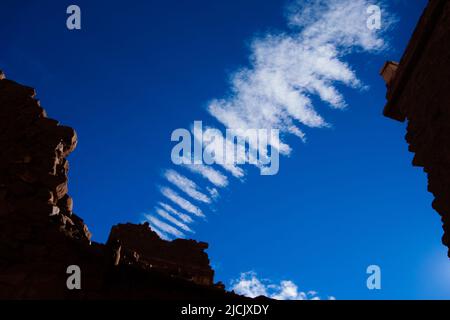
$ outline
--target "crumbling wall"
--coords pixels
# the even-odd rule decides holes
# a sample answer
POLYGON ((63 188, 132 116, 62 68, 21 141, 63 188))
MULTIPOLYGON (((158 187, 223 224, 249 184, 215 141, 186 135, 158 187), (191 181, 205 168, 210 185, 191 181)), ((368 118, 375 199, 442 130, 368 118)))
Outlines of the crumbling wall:
POLYGON ((209 265, 209 260, 205 252, 207 244, 189 240, 177 240, 168 242, 161 239, 146 225, 120 225, 113 228, 112 234, 125 243, 123 250, 120 241, 110 241, 107 245, 91 242, 91 234, 81 218, 74 214, 72 200, 68 194, 68 165, 67 156, 76 148, 77 138, 75 131, 71 128, 59 125, 57 121, 48 118, 36 97, 33 89, 9 80, 0 71, 0 299, 101 299, 105 298, 138 299, 242 299, 232 293, 227 293, 221 285, 213 285, 213 271, 209 265), (81 271, 81 290, 70 290, 66 284, 68 276, 67 267, 77 265, 81 271))
POLYGON ((66 158, 75 148, 77 143, 77 137, 75 131, 71 128, 59 125, 57 121, 46 117, 46 113, 36 98, 34 89, 20 85, 7 79, 2 74, 0 84, 0 219, 14 219, 18 218, 37 219, 45 223, 50 219, 64 232, 77 239, 89 242, 91 235, 83 221, 72 212, 73 207, 71 198, 68 194, 68 162, 66 158))
MULTIPOLYGON (((443 244, 450 248, 450 26, 450 1, 444 0, 431 0, 419 22, 392 80, 388 82, 387 102, 384 111, 385 116, 401 121, 407 121, 407 133, 405 138, 409 145, 409 151, 415 153, 412 165, 423 167, 428 176, 428 189, 435 197, 432 206, 442 217, 444 233, 442 240, 443 244)), ((383 74, 385 80, 388 75, 383 74)))
MULTIPOLYGON (((0 71, 0 297, 11 298, 40 297, 44 298, 63 297, 67 290, 66 283, 66 268, 73 263, 82 266, 87 270, 95 270, 86 266, 95 263, 96 254, 92 255, 96 250, 90 243, 91 234, 81 218, 73 213, 72 200, 68 194, 68 162, 66 158, 76 147, 77 139, 75 131, 71 128, 59 125, 57 121, 47 118, 46 113, 35 98, 35 90, 6 79, 4 74, 0 71)), ((88 271, 84 276, 91 277, 88 271)))
POLYGON ((208 244, 203 242, 199 242, 192 240, 178 239, 171 241, 167 241, 160 239, 158 235, 150 229, 148 222, 140 225, 130 224, 120 224, 112 227, 108 242, 110 244, 120 242, 122 259, 127 263, 139 262, 144 268, 151 268, 168 273, 168 274, 190 280, 203 285, 213 285, 214 271, 210 268, 208 255, 203 251, 208 248, 208 244))

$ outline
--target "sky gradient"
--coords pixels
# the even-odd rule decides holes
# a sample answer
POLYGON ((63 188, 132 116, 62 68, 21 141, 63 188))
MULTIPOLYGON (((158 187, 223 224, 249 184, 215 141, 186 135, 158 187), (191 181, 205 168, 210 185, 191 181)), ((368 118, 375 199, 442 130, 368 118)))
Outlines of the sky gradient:
MULTIPOLYGON (((222 122, 207 112, 212 100, 224 98, 234 102, 230 82, 236 71, 252 67, 252 43, 270 34, 288 37, 297 32, 287 25, 287 2, 275 1, 129 1, 75 1, 82 9, 82 30, 70 32, 65 26, 68 1, 26 1, 25 5, 8 0, 1 3, 0 35, 3 43, 0 53, 0 66, 9 78, 37 89, 38 97, 49 116, 76 129, 79 139, 78 147, 70 156, 69 194, 74 198, 74 212, 83 217, 92 232, 94 241, 105 241, 113 224, 129 221, 139 223, 148 215, 154 215, 156 205, 165 198, 159 187, 169 186, 177 190, 167 179, 166 169, 173 169, 191 179, 204 191, 207 185, 202 177, 172 166, 170 155, 173 144, 169 138, 174 129, 191 127, 195 119, 223 129, 222 122)), ((248 167, 244 178, 237 179, 228 171, 218 168, 228 179, 228 185, 219 189, 219 197, 207 204, 200 202, 205 219, 193 216, 186 236, 210 243, 208 251, 216 277, 230 288, 238 282, 242 273, 249 272, 267 286, 285 281, 295 282, 301 292, 315 291, 322 299, 332 296, 338 299, 411 299, 450 298, 450 264, 441 241, 442 231, 439 215, 431 208, 432 196, 427 191, 426 177, 422 170, 411 166, 412 157, 404 140, 405 124, 382 117, 386 88, 378 73, 385 60, 399 60, 427 1, 390 1, 380 6, 396 20, 381 37, 387 45, 375 52, 360 49, 338 56, 364 85, 353 87, 338 82, 335 86, 345 99, 346 109, 332 108, 311 93, 315 109, 331 126, 319 129, 301 127, 308 138, 305 142, 293 135, 286 135, 284 140, 292 149, 289 155, 280 157, 280 170, 276 176, 261 176, 256 168, 248 167), (382 272, 382 290, 372 292, 366 288, 366 267, 373 264, 380 265, 382 272)))

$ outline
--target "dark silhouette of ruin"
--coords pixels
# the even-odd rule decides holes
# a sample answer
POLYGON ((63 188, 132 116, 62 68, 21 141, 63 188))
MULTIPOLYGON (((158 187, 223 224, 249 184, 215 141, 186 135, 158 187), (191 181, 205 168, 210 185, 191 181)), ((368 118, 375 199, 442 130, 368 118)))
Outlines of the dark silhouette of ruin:
POLYGON ((435 197, 432 206, 442 217, 444 233, 442 240, 443 244, 450 248, 450 0, 430 0, 417 26, 402 58, 400 63, 388 62, 382 67, 381 74, 387 83, 387 103, 384 109, 384 116, 403 122, 408 121, 406 139, 409 145, 409 151, 414 153, 413 165, 423 167, 428 176, 428 189, 435 197))
POLYGON ((68 193, 68 162, 65 158, 76 148, 77 136, 74 130, 48 118, 35 95, 35 90, 7 79, 0 71, 0 299, 41 299, 45 298, 68 299, 136 298, 165 299, 245 299, 232 293, 226 292, 222 284, 213 282, 214 272, 211 268, 208 257, 204 250, 208 247, 207 243, 181 239, 170 241, 163 240, 147 225, 121 224, 113 226, 107 244, 91 242, 91 234, 81 218, 73 212, 72 200, 68 193), (81 270, 81 290, 69 290, 66 285, 67 267, 77 265, 81 270))

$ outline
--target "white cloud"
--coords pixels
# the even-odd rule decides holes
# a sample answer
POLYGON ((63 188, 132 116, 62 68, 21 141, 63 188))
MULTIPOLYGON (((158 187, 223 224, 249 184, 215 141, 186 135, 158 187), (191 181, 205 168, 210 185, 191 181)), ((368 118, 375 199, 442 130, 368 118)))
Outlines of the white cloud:
POLYGON ((279 286, 277 292, 270 296, 274 299, 279 300, 303 300, 307 299, 306 293, 302 292, 298 292, 298 287, 291 281, 281 281, 279 286))
POLYGON ((161 187, 160 190, 163 195, 170 200, 176 204, 181 208, 187 211, 188 212, 200 217, 204 217, 204 215, 201 209, 194 205, 192 203, 178 195, 178 193, 167 187, 161 187))
POLYGON ((162 217, 176 226, 185 231, 189 232, 193 232, 187 225, 179 221, 175 218, 173 217, 167 212, 166 211, 159 208, 156 208, 156 212, 162 217))
POLYGON ((166 179, 195 200, 206 203, 211 203, 211 199, 206 195, 202 193, 196 183, 182 175, 173 170, 166 170, 164 175, 166 179))
POLYGON ((216 188, 206 187, 206 188, 210 194, 211 198, 215 200, 217 200, 218 199, 220 195, 217 189, 216 188))
MULTIPOLYGON (((386 48, 387 44, 383 39, 383 34, 394 21, 391 15, 386 8, 384 0, 379 0, 377 4, 383 7, 382 16, 383 30, 370 30, 367 26, 368 13, 367 8, 372 4, 370 0, 296 0, 288 8, 286 15, 289 29, 284 32, 269 33, 252 41, 249 66, 238 70, 231 76, 230 87, 224 98, 211 99, 206 110, 227 129, 279 129, 281 133, 279 140, 272 143, 272 147, 279 145, 278 149, 281 154, 287 155, 291 154, 291 147, 284 142, 287 135, 293 135, 305 140, 305 128, 325 128, 331 126, 318 111, 318 106, 312 101, 320 101, 331 108, 342 109, 348 106, 339 87, 348 87, 360 90, 366 89, 352 67, 344 58, 349 54, 355 52, 378 52, 386 48)), ((195 182, 169 169, 168 180, 194 199, 208 204, 218 196, 217 188, 205 187, 209 194, 202 193, 195 182)), ((209 165, 184 165, 189 170, 202 176, 218 188, 229 186, 228 176, 209 165)), ((163 187, 161 191, 163 195, 185 211, 204 218, 202 210, 169 188, 163 187)), ((234 164, 226 163, 220 165, 223 172, 242 180, 245 176, 244 169, 234 164)), ((220 159, 223 155, 225 142, 225 150, 230 147, 230 141, 223 138, 214 140, 210 147, 220 159)), ((294 290, 293 283, 286 282, 279 285, 288 294, 294 290)), ((165 211, 174 214, 187 223, 187 215, 163 207, 165 211)))
POLYGON ((165 203, 161 202, 157 203, 166 211, 176 215, 177 216, 184 222, 186 223, 190 223, 193 221, 191 217, 190 216, 180 212, 169 205, 165 203))
POLYGON ((217 163, 220 166, 231 174, 236 178, 242 178, 245 174, 243 169, 239 167, 233 162, 226 161, 226 150, 233 150, 234 146, 232 142, 230 141, 219 131, 217 135, 213 132, 218 130, 217 129, 211 128, 205 128, 204 132, 194 132, 194 139, 201 141, 202 138, 204 141, 208 141, 208 148, 210 153, 214 153, 217 159, 223 159, 217 163), (200 134, 203 137, 199 137, 200 134))
POLYGON ((156 218, 150 215, 144 215, 150 224, 154 226, 158 229, 164 232, 164 233, 172 235, 179 238, 183 238, 184 234, 180 231, 164 222, 163 222, 156 218))
MULTIPOLYGON (((309 0, 307 1, 296 1, 289 7, 288 14, 288 24, 295 30, 300 29, 303 37, 310 45, 317 46, 324 43, 331 43, 341 49, 346 50, 350 47, 359 47, 364 50, 370 51, 374 50, 377 51, 385 48, 386 44, 379 31, 367 29, 367 8, 372 5, 374 1, 364 0, 309 0)), ((382 10, 382 26, 384 30, 387 30, 395 20, 387 10, 382 10)), ((377 1, 376 5, 386 7, 385 1, 377 1)))
MULTIPOLYGON (((238 294, 253 298, 261 295, 278 300, 321 300, 317 292, 313 291, 303 292, 298 290, 298 286, 294 282, 287 280, 281 281, 280 284, 274 284, 267 280, 260 280, 255 272, 250 271, 250 272, 241 273, 239 280, 231 281, 232 289, 238 294)), ((334 300, 334 297, 329 297, 328 300, 334 300)))
POLYGON ((224 175, 218 171, 209 166, 200 164, 199 165, 193 164, 191 165, 185 165, 188 169, 195 173, 199 174, 208 180, 213 184, 218 187, 226 187, 228 184, 228 178, 224 175))
POLYGON ((152 230, 157 233, 158 236, 162 239, 166 240, 170 240, 171 236, 170 238, 167 234, 160 230, 153 224, 148 221, 147 221, 149 224, 152 230))
MULTIPOLYGON (((305 138, 301 126, 317 128, 329 126, 317 111, 311 100, 311 96, 316 96, 333 108, 343 108, 347 105, 343 96, 336 87, 337 83, 358 89, 362 85, 351 67, 341 58, 355 49, 373 51, 382 49, 385 44, 379 33, 368 29, 366 23, 368 17, 366 10, 370 4, 368 0, 317 0, 297 2, 291 6, 288 15, 289 24, 292 29, 290 33, 270 34, 253 42, 250 67, 239 70, 233 75, 231 82, 231 93, 228 98, 211 100, 207 111, 227 128, 263 128, 268 129, 277 128, 286 134, 293 134, 305 138)), ((280 153, 289 155, 290 147, 282 143, 280 149, 280 153)), ((387 15, 383 15, 385 20, 389 20, 387 15)))
POLYGON ((255 273, 251 272, 245 272, 247 273, 242 273, 239 280, 232 283, 232 290, 238 294, 253 298, 260 296, 267 296, 267 290, 265 285, 257 278, 255 273))

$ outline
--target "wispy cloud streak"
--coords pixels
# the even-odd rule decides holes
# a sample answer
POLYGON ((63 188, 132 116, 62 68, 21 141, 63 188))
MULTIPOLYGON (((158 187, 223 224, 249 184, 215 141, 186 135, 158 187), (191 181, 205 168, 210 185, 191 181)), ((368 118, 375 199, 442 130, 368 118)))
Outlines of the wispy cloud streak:
POLYGON ((211 203, 211 199, 203 193, 199 191, 199 188, 196 183, 182 175, 173 170, 166 170, 164 175, 167 180, 176 186, 185 193, 194 199, 201 202, 207 203, 211 203))
POLYGON ((148 219, 148 222, 153 225, 157 227, 157 228, 165 233, 175 236, 175 237, 184 238, 184 234, 177 229, 164 222, 163 222, 155 217, 150 215, 145 215, 145 218, 148 219))
MULTIPOLYGON (((301 127, 321 128, 329 126, 313 104, 311 96, 316 96, 325 103, 334 108, 346 108, 345 99, 335 85, 339 84, 355 88, 363 88, 360 81, 351 67, 342 59, 345 55, 355 50, 368 51, 378 51, 386 45, 378 32, 367 29, 366 21, 368 17, 366 11, 370 3, 366 0, 316 0, 314 1, 298 1, 290 7, 288 17, 291 33, 269 34, 252 42, 251 67, 239 69, 232 77, 230 94, 227 98, 212 100, 208 108, 209 113, 227 128, 277 128, 286 134, 294 134, 304 139, 305 135, 301 127)), ((280 148, 280 153, 289 154, 291 149, 283 143, 280 148)), ((385 24, 389 22, 389 15, 384 15, 385 24)))
POLYGON ((182 221, 186 223, 190 223, 193 221, 191 217, 190 216, 180 212, 169 205, 165 203, 161 202, 159 202, 158 205, 162 207, 165 210, 179 217, 182 221))
POLYGON ((152 230, 157 233, 158 236, 162 239, 166 240, 170 240, 172 238, 169 236, 152 223, 146 218, 152 230))
POLYGON ((193 214, 196 216, 200 217, 204 217, 204 215, 201 209, 194 205, 190 202, 179 195, 178 193, 167 187, 161 187, 160 190, 163 195, 181 208, 188 212, 193 214))
MULTIPOLYGON (((334 109, 344 109, 348 105, 340 88, 344 87, 365 91, 366 87, 358 77, 354 69, 346 59, 350 53, 376 53, 388 47, 382 36, 394 20, 388 11, 384 0, 378 1, 378 5, 383 6, 382 23, 383 30, 370 30, 367 26, 367 9, 372 3, 368 0, 296 0, 286 10, 288 29, 284 32, 266 34, 253 40, 251 46, 251 53, 248 66, 235 70, 230 79, 230 88, 222 98, 213 99, 208 103, 207 111, 216 120, 220 129, 237 129, 241 130, 254 129, 280 130, 281 138, 270 143, 283 155, 288 155, 293 151, 286 141, 287 136, 296 136, 306 142, 306 128, 326 128, 331 126, 319 111, 319 107, 327 106, 334 109)), ((173 170, 168 170, 165 175, 166 179, 189 196, 189 201, 168 187, 160 188, 162 195, 186 212, 199 217, 204 217, 202 210, 196 205, 195 201, 208 205, 219 196, 218 188, 228 187, 232 176, 243 181, 246 174, 244 168, 233 163, 218 164, 213 167, 201 164, 183 166, 207 180, 209 184, 201 185, 173 170)), ((215 140, 208 146, 220 158, 232 142, 224 138, 215 140)), ((166 212, 175 215, 185 223, 189 223, 187 216, 168 205, 161 206, 166 212)), ((279 285, 286 292, 294 292, 292 283, 286 282, 279 285)), ((258 149, 258 145, 248 145, 252 150, 258 149)))
POLYGON ((188 169, 195 173, 199 174, 208 180, 213 184, 218 187, 226 187, 228 184, 228 180, 227 176, 223 175, 220 171, 216 170, 209 166, 201 164, 197 165, 195 164, 191 164, 193 165, 185 165, 188 169))
POLYGON ((185 231, 189 232, 193 232, 187 225, 179 221, 164 210, 159 208, 155 208, 156 212, 163 218, 170 222, 174 225, 185 231))

